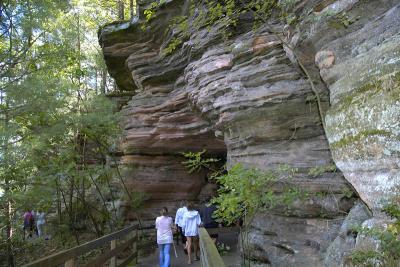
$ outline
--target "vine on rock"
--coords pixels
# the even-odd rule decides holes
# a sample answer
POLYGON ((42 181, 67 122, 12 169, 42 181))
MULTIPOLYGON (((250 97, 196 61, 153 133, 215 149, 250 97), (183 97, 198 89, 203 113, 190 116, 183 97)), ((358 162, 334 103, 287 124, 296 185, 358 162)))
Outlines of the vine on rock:
MULTIPOLYGON (((255 12, 261 17, 265 17, 269 18, 274 10, 278 10, 280 12, 282 4, 277 0, 252 0, 242 4, 240 1, 234 0, 225 0, 219 1, 211 0, 197 1, 192 1, 190 5, 188 16, 177 16, 171 19, 167 31, 178 37, 172 38, 164 49, 164 55, 171 55, 176 49, 180 47, 182 43, 188 40, 190 36, 190 32, 195 32, 205 27, 211 28, 213 26, 217 24, 222 31, 223 37, 226 41, 233 33, 233 30, 237 25, 240 15, 251 10, 255 12), (176 39, 181 39, 178 46, 176 39)), ((166 0, 158 2, 153 2, 144 12, 146 23, 150 23, 155 18, 156 14, 161 7, 165 6, 166 0)), ((261 26, 262 20, 258 17, 254 16, 254 28, 261 26)), ((145 24, 141 26, 143 30, 147 27, 145 24)))

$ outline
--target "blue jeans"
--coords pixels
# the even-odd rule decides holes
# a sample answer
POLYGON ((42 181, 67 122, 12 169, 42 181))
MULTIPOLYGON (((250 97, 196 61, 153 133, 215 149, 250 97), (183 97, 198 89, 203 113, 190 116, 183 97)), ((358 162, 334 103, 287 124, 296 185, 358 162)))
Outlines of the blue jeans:
POLYGON ((171 244, 160 244, 158 245, 159 247, 160 253, 159 257, 160 267, 169 267, 170 265, 170 252, 171 244))

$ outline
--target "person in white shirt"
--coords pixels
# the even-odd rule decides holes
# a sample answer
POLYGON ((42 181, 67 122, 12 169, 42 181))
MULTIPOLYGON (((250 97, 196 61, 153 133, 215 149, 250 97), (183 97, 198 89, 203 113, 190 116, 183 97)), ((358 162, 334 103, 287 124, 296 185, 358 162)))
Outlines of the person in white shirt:
MULTIPOLYGON (((184 213, 188 211, 187 208, 187 202, 188 201, 184 200, 179 204, 181 204, 176 213, 175 220, 175 224, 178 230, 178 234, 181 236, 182 244, 185 244, 186 242, 186 238, 184 234, 182 229, 183 223, 183 217, 184 213)), ((179 238, 178 236, 177 245, 178 243, 179 238)), ((185 249, 185 253, 187 253, 186 251, 185 249)))
POLYGON ((193 243, 195 255, 195 260, 199 260, 198 253, 199 255, 198 236, 198 228, 201 224, 201 220, 200 215, 198 211, 194 209, 194 207, 193 203, 190 203, 187 207, 188 211, 184 213, 183 218, 183 230, 186 237, 187 238, 186 247, 188 254, 188 264, 191 264, 192 244, 193 243))
POLYGON ((36 214, 36 225, 39 237, 42 237, 43 235, 44 224, 46 223, 45 218, 45 213, 41 210, 39 210, 36 214))
POLYGON ((157 231, 157 243, 159 247, 160 252, 159 257, 160 267, 170 267, 170 251, 171 245, 173 241, 173 235, 172 230, 174 226, 172 218, 167 216, 168 212, 167 208, 163 207, 161 211, 161 216, 157 217, 155 223, 157 231))

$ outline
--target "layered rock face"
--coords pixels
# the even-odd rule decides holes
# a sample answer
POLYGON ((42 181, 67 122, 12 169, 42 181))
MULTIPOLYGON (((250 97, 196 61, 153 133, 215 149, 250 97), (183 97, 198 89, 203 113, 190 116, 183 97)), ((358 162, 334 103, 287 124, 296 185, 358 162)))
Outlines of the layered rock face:
MULTIPOLYGON (((123 154, 118 161, 121 176, 130 190, 146 193, 144 207, 143 218, 153 221, 162 206, 167 206, 173 209, 177 207, 180 200, 201 200, 213 193, 213 186, 208 185, 205 171, 189 173, 182 162, 186 159, 182 156, 182 152, 207 150, 206 155, 220 158, 224 158, 226 154, 226 147, 222 138, 215 136, 212 124, 197 114, 188 100, 188 95, 184 88, 183 79, 179 77, 187 63, 188 53, 174 59, 160 57, 159 51, 163 41, 157 34, 165 30, 167 23, 151 31, 142 31, 139 26, 135 25, 125 28, 123 24, 104 28, 103 33, 103 50, 110 72, 115 78, 119 88, 124 91, 133 92, 134 96, 122 109, 124 117, 122 123, 124 132, 119 154, 123 154)), ((172 5, 170 10, 159 16, 166 21, 181 11, 179 5, 172 5)), ((128 210, 127 219, 135 215, 128 210)))
POLYGON ((179 37, 179 31, 170 26, 172 17, 187 15, 189 11, 189 1, 173 0, 162 6, 147 27, 143 21, 110 25, 101 30, 100 39, 108 68, 121 90, 134 92, 134 96, 123 108, 124 138, 121 143, 121 156, 119 162, 123 178, 132 190, 146 192, 150 198, 146 205, 148 211, 182 199, 198 199, 200 195, 209 194, 205 173, 189 174, 182 164, 181 152, 207 150, 208 156, 226 157, 228 167, 236 163, 268 170, 284 164, 299 168, 299 175, 286 183, 313 195, 305 202, 293 202, 294 212, 289 213, 277 210, 267 214, 260 214, 254 219, 249 236, 250 252, 245 255, 260 266, 343 266, 347 255, 357 246, 356 239, 349 231, 351 224, 361 224, 371 216, 362 202, 356 202, 349 180, 362 199, 379 217, 380 199, 390 197, 399 181, 399 75, 400 53, 399 43, 400 15, 398 1, 296 1, 291 12, 303 18, 296 27, 271 22, 255 30, 245 15, 234 35, 227 38, 221 25, 191 31, 189 39, 171 53, 165 53, 165 49, 173 38, 179 37), (297 56, 309 72, 315 88, 321 96, 326 124, 325 134, 310 83, 296 61, 297 56), (310 168, 318 167, 323 170, 334 162, 341 171, 309 174, 310 168), (282 38, 295 49, 289 49, 282 42, 282 38))
MULTIPOLYGON (((329 51, 336 60, 333 64, 326 66, 319 65, 321 78, 329 87, 331 106, 326 115, 327 131, 327 136, 331 146, 333 156, 337 165, 356 189, 362 199, 374 212, 378 212, 382 206, 395 192, 400 180, 400 135, 400 85, 400 6, 398 1, 371 1, 367 4, 360 1, 347 1, 334 12, 345 12, 349 20, 355 20, 342 34, 331 40, 327 39, 324 43, 316 45, 317 55, 329 51), (367 19, 360 16, 366 13, 372 15, 367 19), (360 21, 353 19, 360 17, 360 21)), ((327 12, 335 7, 331 6, 321 12, 327 12)), ((323 30, 324 26, 320 24, 318 30, 323 30)))

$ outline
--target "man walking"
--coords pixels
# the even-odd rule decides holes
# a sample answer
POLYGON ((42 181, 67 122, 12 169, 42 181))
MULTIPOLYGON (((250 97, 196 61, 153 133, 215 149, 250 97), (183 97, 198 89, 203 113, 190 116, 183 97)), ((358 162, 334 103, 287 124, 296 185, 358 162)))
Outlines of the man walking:
MULTIPOLYGON (((186 238, 183 232, 183 228, 182 230, 183 224, 183 215, 188 211, 187 206, 187 202, 186 200, 182 200, 180 204, 180 208, 177 210, 175 218, 175 223, 177 227, 178 231, 177 245, 179 245, 179 235, 181 238, 182 243, 184 246, 186 242, 186 238)), ((187 253, 186 250, 185 253, 187 253)))

